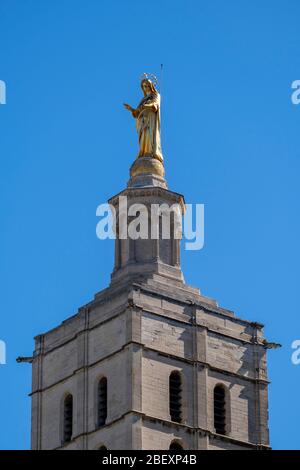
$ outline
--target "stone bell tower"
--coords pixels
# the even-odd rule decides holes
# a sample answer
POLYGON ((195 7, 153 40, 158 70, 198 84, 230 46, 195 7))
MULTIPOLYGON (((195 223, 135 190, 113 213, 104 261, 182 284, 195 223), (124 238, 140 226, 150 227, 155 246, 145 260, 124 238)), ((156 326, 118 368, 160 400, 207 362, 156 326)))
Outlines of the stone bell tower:
MULTIPOLYGON (((142 150, 130 169, 130 179, 126 189, 109 200, 116 212, 115 262, 110 284, 106 289, 96 294, 93 300, 80 308, 77 313, 55 328, 36 337, 32 366, 32 449, 153 449, 157 450, 178 449, 264 449, 269 447, 268 416, 268 383, 266 361, 267 343, 263 336, 262 325, 236 317, 232 311, 219 307, 216 301, 202 295, 199 290, 186 284, 180 267, 180 241, 176 235, 176 217, 172 216, 174 206, 181 217, 185 205, 183 196, 167 189, 162 158, 153 153, 148 154, 142 150), (152 233, 150 220, 144 238, 122 237, 120 224, 125 221, 129 225, 134 218, 141 203, 151 215, 151 207, 162 207, 152 233), (166 238, 162 236, 161 217, 170 212, 170 237, 166 238), (128 208, 121 207, 125 200, 128 208)), ((159 133, 159 100, 154 85, 150 90, 144 89, 144 97, 137 109, 127 107, 138 121, 140 149, 147 143, 153 145, 153 127, 159 133)))

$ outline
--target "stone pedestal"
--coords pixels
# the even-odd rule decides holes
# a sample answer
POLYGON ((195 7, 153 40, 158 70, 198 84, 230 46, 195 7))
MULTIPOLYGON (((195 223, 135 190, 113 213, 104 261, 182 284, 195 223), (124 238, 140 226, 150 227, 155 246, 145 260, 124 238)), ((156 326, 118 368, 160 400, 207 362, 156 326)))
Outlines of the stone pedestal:
POLYGON ((184 282, 183 276, 180 265, 180 239, 175 238, 176 232, 176 214, 181 220, 185 208, 183 196, 179 194, 157 186, 147 186, 143 187, 130 187, 109 200, 109 203, 115 207, 117 220, 116 225, 117 236, 115 244, 115 261, 114 270, 112 274, 112 283, 144 278, 157 274, 173 280, 184 282), (136 204, 142 204, 147 212, 148 222, 147 238, 130 239, 129 235, 127 239, 120 239, 120 224, 124 222, 124 216, 127 220, 128 228, 133 218, 129 216, 130 210, 136 204), (170 231, 169 238, 163 238, 163 223, 169 224, 170 231), (126 202, 125 212, 121 213, 120 208, 120 201, 122 200, 126 202), (152 226, 156 223, 156 219, 158 222, 157 230, 152 226))
POLYGON ((148 187, 159 186, 164 188, 168 188, 166 182, 164 178, 164 167, 162 161, 155 158, 148 156, 143 157, 139 157, 135 160, 130 169, 130 179, 128 183, 128 187, 148 187))

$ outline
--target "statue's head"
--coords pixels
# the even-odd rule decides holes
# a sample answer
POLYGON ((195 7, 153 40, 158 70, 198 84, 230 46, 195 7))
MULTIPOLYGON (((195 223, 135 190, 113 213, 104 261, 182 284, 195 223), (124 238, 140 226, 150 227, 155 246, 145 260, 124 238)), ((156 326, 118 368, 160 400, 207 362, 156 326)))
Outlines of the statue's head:
POLYGON ((157 91, 153 82, 148 78, 143 78, 141 81, 141 87, 145 96, 152 93, 157 95, 157 91))

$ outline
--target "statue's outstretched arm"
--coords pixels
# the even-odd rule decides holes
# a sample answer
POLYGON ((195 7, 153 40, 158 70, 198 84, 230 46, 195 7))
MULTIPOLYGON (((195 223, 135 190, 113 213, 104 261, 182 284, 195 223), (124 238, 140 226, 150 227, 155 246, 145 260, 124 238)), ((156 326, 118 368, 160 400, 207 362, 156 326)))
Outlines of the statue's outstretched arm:
POLYGON ((139 109, 135 109, 130 106, 129 104, 125 103, 124 102, 124 107, 131 112, 134 118, 138 117, 138 116, 140 112, 140 110, 139 109))

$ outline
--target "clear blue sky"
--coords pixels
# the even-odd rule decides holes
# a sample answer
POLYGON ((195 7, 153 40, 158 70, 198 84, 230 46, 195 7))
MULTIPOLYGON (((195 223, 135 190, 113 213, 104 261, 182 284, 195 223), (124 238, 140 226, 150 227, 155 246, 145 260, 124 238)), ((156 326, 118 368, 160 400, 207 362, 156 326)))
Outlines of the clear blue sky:
POLYGON ((31 373, 29 365, 14 362, 17 355, 30 355, 34 349, 33 336, 57 325, 108 284, 113 264, 113 242, 96 239, 96 206, 124 188, 128 178, 128 169, 136 154, 137 144, 133 120, 122 107, 124 100, 135 105, 140 98, 139 77, 145 71, 159 73, 160 62, 164 63, 162 127, 166 173, 170 189, 183 193, 189 203, 204 203, 206 209, 205 248, 197 252, 183 252, 182 263, 187 282, 200 287, 203 294, 217 299, 220 305, 235 311, 237 315, 264 323, 267 339, 283 343, 283 349, 269 352, 271 445, 275 448, 299 448, 299 384, 300 368, 291 364, 291 341, 300 339, 299 302, 299 182, 300 158, 299 141, 300 107, 291 103, 291 82, 300 78, 300 3, 296 0, 227 0, 118 1, 78 0, 0 0, 0 79, 7 83, 7 104, 0 107, 0 209, 1 213, 0 254, 1 317, 0 338, 7 343, 7 365, 0 365, 0 449, 30 448, 30 401, 31 373))

